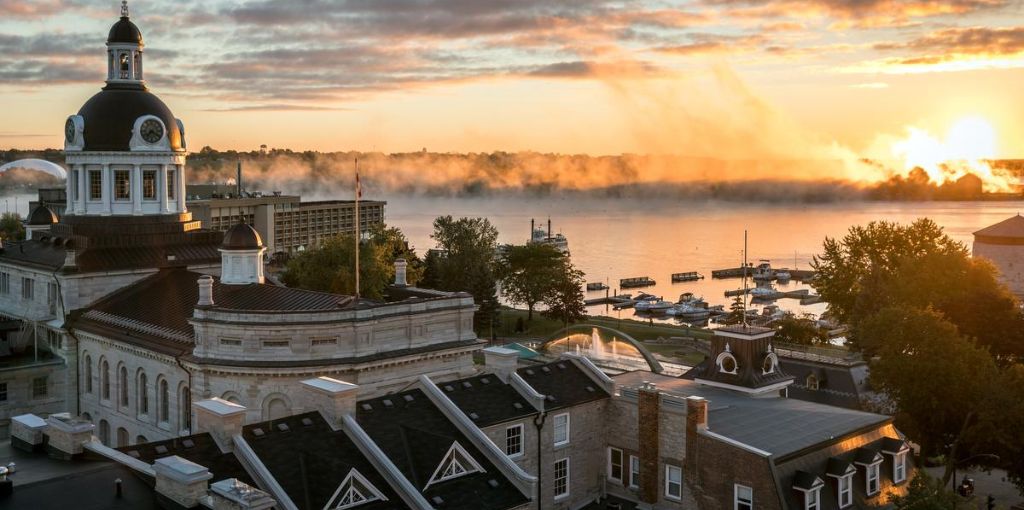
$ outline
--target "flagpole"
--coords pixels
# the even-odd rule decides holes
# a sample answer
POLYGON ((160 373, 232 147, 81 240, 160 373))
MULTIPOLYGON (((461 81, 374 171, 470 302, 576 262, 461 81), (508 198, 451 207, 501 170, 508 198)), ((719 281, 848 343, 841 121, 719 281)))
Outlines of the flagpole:
POLYGON ((355 212, 354 216, 355 220, 355 295, 357 303, 360 295, 360 261, 359 252, 361 236, 359 205, 359 201, 361 193, 361 187, 359 179, 358 164, 358 157, 355 160, 355 212))

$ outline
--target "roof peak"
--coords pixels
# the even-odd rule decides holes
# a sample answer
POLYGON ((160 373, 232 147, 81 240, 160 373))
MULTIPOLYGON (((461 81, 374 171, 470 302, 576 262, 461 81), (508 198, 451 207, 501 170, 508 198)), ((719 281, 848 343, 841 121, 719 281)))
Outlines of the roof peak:
POLYGON ((121 5, 121 17, 126 19, 130 17, 129 15, 129 11, 127 3, 127 0, 122 0, 121 5))

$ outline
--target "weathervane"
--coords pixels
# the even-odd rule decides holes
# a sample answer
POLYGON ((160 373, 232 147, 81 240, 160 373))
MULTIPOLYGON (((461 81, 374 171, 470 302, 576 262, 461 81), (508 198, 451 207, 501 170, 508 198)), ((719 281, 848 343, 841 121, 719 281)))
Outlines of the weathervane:
POLYGON ((126 18, 130 17, 129 16, 129 12, 127 4, 127 0, 122 0, 121 5, 121 17, 126 18))

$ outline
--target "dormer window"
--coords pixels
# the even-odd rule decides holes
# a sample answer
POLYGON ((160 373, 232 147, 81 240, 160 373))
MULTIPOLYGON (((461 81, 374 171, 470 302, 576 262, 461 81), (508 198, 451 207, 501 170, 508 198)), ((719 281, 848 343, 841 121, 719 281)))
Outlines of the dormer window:
POLYGON ((384 495, 353 467, 341 483, 324 508, 327 510, 343 510, 356 507, 366 503, 377 501, 387 501, 388 498, 384 495))
POLYGON ((857 449, 857 456, 854 463, 863 467, 865 471, 865 492, 867 496, 872 496, 880 492, 880 466, 884 460, 881 454, 871 449, 863 448, 857 449))
POLYGON ((904 441, 896 438, 884 438, 882 442, 882 452, 892 458, 892 479, 895 484, 904 482, 907 478, 907 455, 910 449, 904 441))
POLYGON ((801 493, 803 498, 804 506, 804 510, 821 510, 821 503, 820 494, 821 490, 824 486, 824 481, 819 477, 813 474, 803 471, 796 471, 793 481, 793 489, 801 493))
POLYGON ((850 462, 838 457, 833 457, 829 459, 826 473, 828 477, 835 479, 836 487, 837 506, 841 509, 846 508, 852 505, 852 494, 853 478, 856 473, 856 469, 850 462))
POLYGON ((812 390, 819 390, 819 382, 817 376, 813 374, 809 374, 806 379, 806 384, 807 389, 812 390))
POLYGON ((765 356, 763 360, 762 369, 762 374, 766 375, 774 373, 777 369, 778 361, 777 355, 773 352, 768 352, 765 356))
POLYGON ((424 491, 433 484, 460 477, 477 472, 483 472, 484 470, 465 450, 456 440, 452 445, 440 463, 424 488, 424 491))
POLYGON ((716 363, 720 372, 730 374, 736 374, 738 370, 738 364, 736 359, 731 352, 730 345, 726 343, 724 351, 717 356, 716 363))

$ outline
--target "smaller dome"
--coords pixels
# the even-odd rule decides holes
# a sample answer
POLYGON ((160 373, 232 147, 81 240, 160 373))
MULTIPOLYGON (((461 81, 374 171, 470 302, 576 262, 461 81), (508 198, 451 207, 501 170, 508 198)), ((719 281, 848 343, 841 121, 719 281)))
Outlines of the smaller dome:
POLYGON ((35 208, 29 216, 28 225, 33 226, 47 226, 58 223, 58 218, 54 211, 44 205, 40 205, 35 208))
POLYGON ((108 37, 107 43, 125 43, 143 45, 143 39, 140 29, 126 16, 122 16, 111 28, 108 37))
POLYGON ((239 223, 225 232, 224 238, 221 247, 227 250, 252 250, 262 248, 263 245, 261 237, 255 229, 249 225, 244 223, 239 223))

